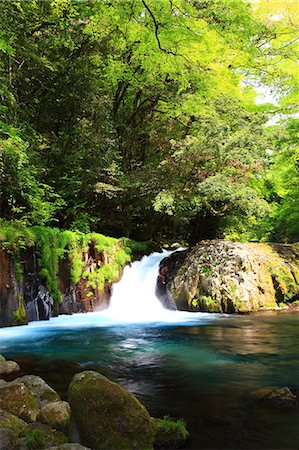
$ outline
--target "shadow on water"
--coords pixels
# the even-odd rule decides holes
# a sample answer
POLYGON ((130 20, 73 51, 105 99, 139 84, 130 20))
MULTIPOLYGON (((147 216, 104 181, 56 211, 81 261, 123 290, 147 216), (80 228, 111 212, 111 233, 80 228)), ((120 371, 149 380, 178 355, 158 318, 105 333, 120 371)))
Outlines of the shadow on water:
POLYGON ((25 340, 22 333, 10 336, 10 332, 0 334, 0 352, 19 361, 25 373, 39 374, 65 398, 68 384, 73 374, 81 370, 92 369, 97 370, 132 391, 146 406, 152 415, 158 417, 168 414, 174 417, 182 417, 187 421, 190 437, 186 449, 294 449, 299 447, 298 424, 298 410, 271 410, 252 402, 249 393, 261 387, 272 386, 287 386, 294 391, 299 391, 298 332, 298 314, 270 314, 256 316, 215 318, 200 324, 144 324, 74 327, 68 326, 58 327, 47 324, 32 329, 32 333, 28 332, 25 340))

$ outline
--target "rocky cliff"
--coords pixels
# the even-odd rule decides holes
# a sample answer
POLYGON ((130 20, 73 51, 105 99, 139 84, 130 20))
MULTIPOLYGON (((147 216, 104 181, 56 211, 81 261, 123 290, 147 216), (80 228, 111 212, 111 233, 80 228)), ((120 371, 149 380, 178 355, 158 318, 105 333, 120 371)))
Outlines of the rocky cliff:
POLYGON ((299 298, 299 245, 270 244, 258 243, 241 243, 217 240, 199 242, 194 248, 180 252, 176 252, 163 260, 160 266, 157 291, 163 296, 167 295, 173 299, 178 309, 194 311, 200 311, 234 313, 242 313, 266 309, 270 309, 295 305, 299 298))

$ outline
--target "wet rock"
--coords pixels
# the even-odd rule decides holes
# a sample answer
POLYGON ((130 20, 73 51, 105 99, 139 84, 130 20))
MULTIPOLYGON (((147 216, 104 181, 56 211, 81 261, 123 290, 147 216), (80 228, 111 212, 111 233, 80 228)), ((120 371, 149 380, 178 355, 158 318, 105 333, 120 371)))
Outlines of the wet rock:
POLYGON ((41 377, 33 375, 27 375, 16 379, 25 384, 32 393, 36 399, 40 407, 46 404, 46 403, 60 401, 60 398, 57 392, 48 385, 41 377))
POLYGON ((39 419, 41 422, 61 430, 67 430, 70 423, 71 411, 70 406, 67 402, 63 401, 59 401, 55 402, 51 402, 46 404, 42 407, 40 412, 39 419))
POLYGON ((121 449, 140 450, 153 448, 154 437, 149 414, 143 405, 128 391, 117 384, 110 381, 102 375, 93 371, 88 371, 75 375, 69 387, 68 398, 71 408, 73 417, 80 436, 80 441, 85 445, 98 450, 103 449, 111 449, 116 450, 121 449))
POLYGON ((286 307, 299 298, 299 247, 295 244, 290 245, 254 243, 241 243, 218 240, 200 242, 188 251, 174 253, 162 261, 160 265, 157 287, 157 293, 163 300, 167 294, 173 299, 178 309, 182 310, 233 313, 243 313, 254 311, 286 307))
POLYGON ((32 422, 36 420, 38 413, 38 404, 35 398, 26 385, 18 380, 13 382, 7 383, 2 380, 0 386, 0 408, 4 409, 14 415, 19 417, 27 422, 32 422))
POLYGON ((27 427, 21 434, 23 446, 26 448, 42 450, 52 446, 59 446, 68 442, 67 436, 51 427, 44 424, 38 423, 30 423, 27 427))
POLYGON ((282 388, 274 389, 262 398, 262 402, 268 406, 269 406, 280 409, 292 409, 298 407, 298 400, 296 396, 292 393, 288 387, 284 387, 282 388))

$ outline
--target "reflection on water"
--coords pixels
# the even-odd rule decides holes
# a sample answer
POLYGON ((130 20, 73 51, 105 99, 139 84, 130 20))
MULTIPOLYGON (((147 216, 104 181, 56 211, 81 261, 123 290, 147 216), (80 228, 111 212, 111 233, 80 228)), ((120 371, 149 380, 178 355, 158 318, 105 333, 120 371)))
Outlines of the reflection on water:
POLYGON ((82 316, 82 321, 74 316, 12 329, 0 330, 0 353, 23 362, 26 372, 39 373, 64 395, 71 375, 78 370, 77 362, 84 367, 98 370, 134 392, 148 408, 152 415, 161 416, 165 414, 185 418, 191 433, 187 448, 228 449, 285 449, 298 448, 298 411, 271 411, 250 403, 248 394, 255 389, 265 386, 287 386, 299 392, 298 332, 298 314, 275 314, 239 317, 193 316, 192 321, 184 320, 177 323, 149 323, 125 325, 108 323, 93 314, 82 316))

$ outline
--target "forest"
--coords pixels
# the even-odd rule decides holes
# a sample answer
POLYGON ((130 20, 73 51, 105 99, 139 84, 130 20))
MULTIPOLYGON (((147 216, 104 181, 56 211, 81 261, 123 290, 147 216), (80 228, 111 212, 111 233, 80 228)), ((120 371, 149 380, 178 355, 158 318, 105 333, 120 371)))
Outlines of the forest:
POLYGON ((0 80, 0 138, 0 210, 2 228, 11 223, 24 227, 40 225, 85 232, 98 232, 117 237, 124 236, 139 240, 154 239, 163 242, 179 241, 193 243, 201 239, 217 237, 242 241, 271 241, 294 242, 299 238, 299 162, 296 105, 298 78, 296 58, 298 46, 298 18, 295 1, 191 0, 106 0, 96 1, 52 0, 0 1, 0 80))

